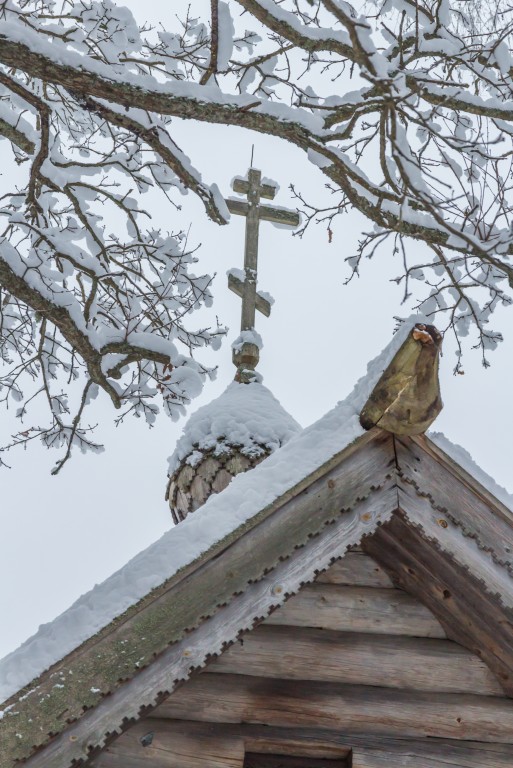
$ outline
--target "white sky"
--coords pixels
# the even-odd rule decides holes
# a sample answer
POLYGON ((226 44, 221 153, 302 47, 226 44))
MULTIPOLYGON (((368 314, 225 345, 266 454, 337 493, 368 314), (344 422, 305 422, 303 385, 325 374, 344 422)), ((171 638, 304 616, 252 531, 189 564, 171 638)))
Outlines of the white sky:
MULTIPOLYGON (((58 454, 38 446, 10 457, 14 469, 0 471, 0 613, 4 618, 0 640, 0 658, 70 605, 75 598, 112 573, 171 526, 172 520, 164 498, 167 462, 184 423, 174 424, 163 416, 152 430, 133 419, 117 430, 111 425, 115 414, 106 399, 98 399, 89 420, 101 423, 96 436, 106 444, 104 455, 76 455, 57 478, 49 475, 58 454)), ((348 273, 344 258, 354 254, 358 239, 366 224, 357 213, 339 220, 330 245, 325 227, 315 227, 301 240, 264 222, 260 231, 259 288, 271 293, 276 301, 270 318, 257 317, 257 329, 265 340, 259 368, 267 385, 297 420, 306 427, 344 397, 372 359, 392 337, 395 315, 409 315, 409 308, 401 307, 401 288, 388 281, 401 271, 391 255, 366 263, 361 278, 344 288, 343 282, 348 273)), ((513 310, 503 310, 493 322, 505 334, 505 342, 491 355, 492 369, 481 368, 479 353, 467 350, 464 359, 465 376, 453 376, 454 348, 447 340, 441 364, 441 384, 445 407, 434 426, 453 441, 462 444, 488 473, 512 492, 510 436, 513 423, 510 394, 513 378, 513 310)), ((311 199, 325 200, 324 177, 298 149, 274 139, 217 126, 198 126, 176 120, 174 137, 210 183, 216 181, 227 196, 231 177, 246 173, 253 141, 255 145, 254 166, 281 184, 275 204, 295 207, 287 187, 291 181, 311 199)), ((203 394, 192 404, 194 409, 221 393, 233 376, 230 343, 239 332, 240 300, 227 289, 225 272, 231 267, 243 267, 244 220, 235 216, 226 228, 207 222, 201 205, 190 194, 175 228, 192 223, 191 241, 202 243, 199 271, 216 272, 214 314, 232 329, 220 352, 204 354, 204 359, 219 366, 218 380, 205 386, 203 394)), ((11 425, 3 419, 0 444, 8 441, 11 425)), ((152 12, 169 7, 163 0, 154 0, 152 12)), ((186 0, 173 0, 174 11, 187 5, 186 0)), ((136 9, 141 4, 134 0, 126 4, 136 9)), ((172 210, 159 212, 171 220, 172 210)))

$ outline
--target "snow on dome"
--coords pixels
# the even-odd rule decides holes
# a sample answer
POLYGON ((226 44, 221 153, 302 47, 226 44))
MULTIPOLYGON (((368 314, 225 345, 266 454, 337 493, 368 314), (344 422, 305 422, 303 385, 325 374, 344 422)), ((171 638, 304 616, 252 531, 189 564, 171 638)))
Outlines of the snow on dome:
POLYGON ((184 431, 169 462, 169 482, 167 496, 175 523, 179 522, 205 502, 212 493, 218 493, 226 487, 234 476, 253 467, 301 431, 301 427, 284 409, 268 388, 259 382, 241 383, 233 381, 219 397, 193 414, 185 426, 184 431))

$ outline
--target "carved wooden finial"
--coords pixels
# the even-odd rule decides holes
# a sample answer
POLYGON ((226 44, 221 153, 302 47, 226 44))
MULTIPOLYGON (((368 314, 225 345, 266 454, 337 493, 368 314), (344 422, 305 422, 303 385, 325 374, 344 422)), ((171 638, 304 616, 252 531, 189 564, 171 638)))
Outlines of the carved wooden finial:
POLYGON ((360 423, 366 430, 376 426, 398 435, 413 435, 425 432, 443 408, 438 379, 439 354, 443 337, 434 326, 417 323, 375 386, 360 415, 360 423))

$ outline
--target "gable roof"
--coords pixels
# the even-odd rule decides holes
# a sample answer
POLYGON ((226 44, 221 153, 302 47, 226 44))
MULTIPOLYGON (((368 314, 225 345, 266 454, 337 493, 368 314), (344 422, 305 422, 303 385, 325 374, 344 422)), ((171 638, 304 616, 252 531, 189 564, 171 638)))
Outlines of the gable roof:
POLYGON ((513 534, 513 514, 426 437, 398 438, 375 429, 362 436, 231 538, 197 561, 59 663, 37 681, 33 691, 13 701, 0 726, 6 756, 26 759, 34 746, 43 747, 50 732, 55 735, 46 748, 34 754, 28 764, 63 768, 78 760, 84 760, 109 737, 161 701, 182 681, 210 660, 338 558, 342 557, 349 546, 359 543, 401 583, 427 603, 451 637, 479 654, 495 673, 507 694, 513 695, 512 602, 513 534))
MULTIPOLYGON (((512 695, 513 659, 511 644, 513 621, 513 514, 462 468, 425 437, 399 439, 378 429, 362 434, 358 422, 358 408, 374 384, 371 376, 354 395, 247 475, 242 475, 224 492, 167 535, 167 539, 115 577, 105 594, 126 598, 133 586, 122 591, 127 576, 140 573, 142 561, 170 574, 140 600, 57 663, 7 703, 0 725, 2 765, 9 766, 16 760, 28 760, 30 765, 63 768, 87 759, 110 738, 164 698, 193 672, 203 666, 346 552, 348 547, 359 543, 386 568, 395 581, 419 596, 441 620, 449 636, 480 654, 498 678, 508 695, 512 695), (165 562, 171 540, 176 555, 186 544, 189 548, 173 566, 165 562), (206 546, 214 524, 217 538, 206 546), (203 535, 200 543, 190 540, 196 531, 203 535), (228 508, 232 516, 215 516, 228 508)), ((17 651, 10 658, 10 669, 25 658, 17 651)), ((375 368, 379 376, 384 359, 375 368)))
POLYGON ((212 551, 219 551, 247 527, 257 523, 261 515, 281 498, 286 498, 298 485, 306 483, 331 462, 336 462, 343 450, 365 432, 359 422, 359 412, 382 372, 401 345, 410 329, 406 322, 382 353, 369 364, 366 376, 359 380, 348 397, 315 423, 300 433, 249 473, 240 474, 221 495, 212 496, 205 505, 134 558, 121 569, 74 603, 68 610, 0 662, 0 700, 6 699, 32 681, 42 672, 86 641, 150 594, 212 551))

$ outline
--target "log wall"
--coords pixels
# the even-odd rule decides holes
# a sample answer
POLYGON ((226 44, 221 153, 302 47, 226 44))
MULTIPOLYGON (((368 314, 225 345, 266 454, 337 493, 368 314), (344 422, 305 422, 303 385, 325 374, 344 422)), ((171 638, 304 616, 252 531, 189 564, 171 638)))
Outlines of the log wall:
POLYGON ((244 768, 249 768, 251 761, 266 768, 278 768, 277 755, 293 757, 294 768, 307 768, 315 757, 327 768, 390 768, 513 768, 513 704, 482 660, 448 638, 434 615, 416 599, 394 586, 386 574, 371 557, 358 550, 349 553, 243 638, 110 745, 91 763, 94 768, 244 768))

